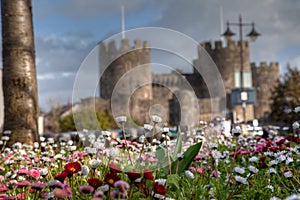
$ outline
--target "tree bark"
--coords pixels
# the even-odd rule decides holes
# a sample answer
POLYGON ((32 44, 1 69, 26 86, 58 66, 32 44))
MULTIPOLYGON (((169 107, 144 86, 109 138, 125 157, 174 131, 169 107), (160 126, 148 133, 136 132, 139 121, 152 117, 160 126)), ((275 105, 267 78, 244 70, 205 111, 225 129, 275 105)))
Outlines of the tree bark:
POLYGON ((32 16, 32 4, 31 0, 1 0, 2 34, 2 39, 3 73, 3 80, 4 108, 4 130, 8 130, 12 131, 8 145, 9 147, 16 142, 20 142, 26 144, 32 144, 35 142, 39 142, 38 127, 38 118, 39 112, 37 92, 36 70, 35 61, 35 53, 33 29, 32 16))

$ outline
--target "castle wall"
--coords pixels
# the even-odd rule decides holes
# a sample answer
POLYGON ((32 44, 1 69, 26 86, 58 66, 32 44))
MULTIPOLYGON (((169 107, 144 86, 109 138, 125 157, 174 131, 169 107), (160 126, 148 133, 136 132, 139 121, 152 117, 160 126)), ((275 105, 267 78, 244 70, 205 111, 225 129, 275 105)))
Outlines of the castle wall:
MULTIPOLYGON (((131 47, 128 39, 122 39, 119 50, 116 46, 115 40, 107 44, 101 43, 99 44, 100 64, 100 72, 103 73, 100 80, 100 96, 105 99, 110 99, 117 83, 122 79, 127 72, 131 73, 126 80, 123 80, 122 85, 124 85, 124 89, 121 94, 127 93, 128 96, 134 89, 139 87, 145 83, 151 83, 152 78, 151 78, 150 55, 150 51, 148 48, 148 44, 146 41, 142 43, 143 42, 139 40, 135 40, 134 45, 131 47), (135 68, 140 66, 142 68, 135 68)), ((139 90, 137 95, 141 98, 152 98, 152 92, 151 87, 147 86, 139 90)), ((123 88, 118 88, 119 90, 123 88)))
POLYGON ((217 117, 221 117, 222 115, 222 113, 219 113, 218 110, 214 110, 212 109, 212 105, 215 105, 216 108, 220 107, 222 99, 218 98, 200 98, 202 99, 198 99, 199 108, 200 112, 198 118, 203 121, 210 121, 214 118, 217 117))
MULTIPOLYGON (((232 89, 240 85, 240 83, 236 83, 235 76, 236 73, 240 74, 241 68, 241 59, 240 42, 236 42, 230 39, 231 40, 227 40, 227 44, 225 45, 220 41, 215 41, 214 43, 210 42, 201 43, 198 48, 198 58, 200 59, 194 61, 195 67, 200 69, 205 63, 201 63, 201 57, 206 55, 201 55, 203 51, 201 48, 204 48, 216 65, 218 69, 223 80, 224 85, 227 96, 227 106, 231 111, 235 113, 236 117, 241 120, 243 117, 243 112, 241 106, 232 106, 230 100, 230 94, 232 89)), ((249 49, 247 41, 243 41, 242 46, 243 44, 243 71, 251 72, 251 68, 249 60, 249 49)), ((246 121, 254 119, 253 105, 246 105, 246 121)), ((195 75, 197 71, 195 69, 194 73, 195 75)))
POLYGON ((279 79, 280 75, 279 64, 276 62, 272 62, 268 64, 266 62, 262 62, 258 65, 255 63, 251 63, 253 81, 253 85, 256 89, 257 103, 254 107, 255 115, 256 118, 262 118, 269 114, 270 112, 270 108, 272 91, 274 87, 279 79))
MULTIPOLYGON (((220 73, 224 83, 226 93, 230 93, 232 89, 239 83, 235 83, 235 78, 234 76, 235 72, 241 71, 240 48, 240 42, 236 42, 232 40, 228 40, 226 46, 223 45, 222 41, 215 41, 213 46, 212 42, 207 42, 200 44, 200 47, 204 48, 210 56, 215 63, 220 73)), ((244 40, 243 45, 243 67, 244 71, 250 71, 251 69, 249 58, 249 53, 248 42, 244 40)), ((200 56, 201 51, 198 49, 198 56, 200 56)), ((195 67, 201 67, 201 63, 197 63, 199 64, 195 67)))
MULTIPOLYGON (((99 43, 101 72, 104 72, 100 79, 101 88, 100 94, 103 99, 110 99, 116 86, 120 86, 116 92, 120 92, 117 97, 119 108, 120 110, 128 106, 132 117, 145 123, 150 121, 149 112, 153 106, 160 105, 161 110, 165 113, 164 119, 172 125, 177 125, 182 119, 179 118, 181 110, 178 99, 173 95, 177 90, 180 94, 185 90, 191 90, 191 88, 185 87, 184 81, 188 81, 197 97, 200 113, 192 113, 200 120, 209 121, 218 116, 222 116, 219 110, 212 110, 212 105, 216 108, 221 107, 222 100, 217 98, 211 99, 206 84, 202 76, 195 69, 193 74, 151 74, 150 57, 150 50, 147 48, 149 43, 136 40, 133 46, 129 44, 128 39, 123 39, 119 48, 116 47, 115 40, 107 44, 99 43), (104 71, 105 65, 109 67, 104 71), (120 84, 120 80, 124 81, 120 84)), ((201 43, 198 48, 198 59, 193 61, 196 69, 200 70, 205 64, 200 62, 203 60, 201 56, 206 56, 200 48, 204 48, 216 64, 224 83, 227 97, 227 108, 235 114, 236 119, 243 120, 243 111, 242 106, 232 106, 230 100, 230 95, 233 88, 240 87, 240 82, 236 83, 235 76, 240 75, 241 67, 240 43, 229 39, 225 45, 220 41, 201 43)), ((250 64, 248 41, 243 41, 243 70, 251 75, 253 85, 256 89, 257 97, 257 105, 246 105, 246 122, 255 118, 260 118, 270 111, 270 102, 271 90, 276 83, 279 77, 279 67, 278 63, 271 63, 268 65, 263 61, 258 67, 255 63, 250 64)), ((185 94, 182 99, 188 99, 185 94)))
POLYGON ((184 74, 185 77, 188 81, 193 89, 195 93, 198 98, 209 98, 210 96, 207 86, 202 76, 198 73, 193 73, 195 74, 184 74))

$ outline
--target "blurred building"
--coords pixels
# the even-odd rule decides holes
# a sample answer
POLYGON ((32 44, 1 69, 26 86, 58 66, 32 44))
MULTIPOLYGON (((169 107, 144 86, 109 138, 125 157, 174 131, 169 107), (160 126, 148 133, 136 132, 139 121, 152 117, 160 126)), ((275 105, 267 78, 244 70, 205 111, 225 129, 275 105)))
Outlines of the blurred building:
MULTIPOLYGON (((199 120, 210 121, 213 117, 223 115, 217 110, 213 110, 211 104, 218 105, 225 99, 211 98, 203 77, 195 69, 193 73, 185 73, 179 70, 175 73, 165 74, 152 74, 150 65, 151 55, 148 42, 146 41, 135 40, 134 45, 130 45, 129 39, 122 39, 119 49, 117 47, 116 42, 112 40, 109 44, 99 43, 101 81, 100 79, 100 97, 107 100, 119 101, 114 104, 121 107, 115 109, 120 111, 120 114, 125 113, 127 108, 130 112, 130 115, 143 122, 149 122, 149 110, 156 106, 157 110, 170 125, 177 125, 180 121, 189 124, 189 115, 196 116, 199 120), (192 87, 192 91, 188 88, 181 88, 182 82, 182 76, 189 82, 192 87), (194 112, 198 104, 202 114, 194 112), (190 92, 195 92, 197 99, 193 99, 190 92), (182 105, 190 105, 186 108, 182 105), (183 112, 185 108, 188 112, 183 112), (130 53, 124 54, 125 51, 130 53)), ((262 61, 259 65, 250 62, 250 53, 248 42, 244 40, 243 44, 244 76, 244 86, 248 88, 255 88, 256 94, 256 104, 248 104, 246 107, 246 121, 262 118, 270 112, 270 101, 271 91, 279 78, 279 64, 275 62, 268 64, 262 61)), ((199 48, 204 48, 213 60, 220 72, 225 87, 226 95, 226 105, 229 112, 229 117, 237 119, 243 119, 241 105, 232 105, 230 98, 232 90, 240 87, 240 43, 229 39, 225 44, 220 41, 210 42, 206 42, 199 44, 199 48)), ((199 58, 195 58, 194 63, 194 68, 200 68, 204 65, 199 58)))

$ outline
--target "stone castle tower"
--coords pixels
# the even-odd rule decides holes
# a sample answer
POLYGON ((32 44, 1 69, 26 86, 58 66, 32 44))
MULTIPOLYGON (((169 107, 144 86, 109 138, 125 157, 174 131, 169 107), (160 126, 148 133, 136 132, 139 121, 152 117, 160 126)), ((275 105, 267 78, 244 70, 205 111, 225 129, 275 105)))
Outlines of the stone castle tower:
POLYGON ((261 62, 260 65, 256 65, 255 63, 251 63, 251 67, 253 80, 253 85, 256 89, 257 104, 254 107, 255 116, 256 118, 260 118, 267 117, 270 112, 270 105, 271 101, 270 98, 272 94, 272 90, 273 88, 277 83, 280 77, 279 64, 278 62, 271 62, 269 65, 265 62, 261 62))
MULTIPOLYGON (((126 73, 131 71, 136 67, 141 66, 144 70, 134 70, 137 76, 134 80, 130 81, 126 87, 130 87, 133 88, 140 84, 144 82, 145 78, 150 84, 151 80, 150 53, 150 51, 147 47, 149 46, 147 41, 135 40, 134 42, 134 46, 131 46, 128 39, 122 39, 121 41, 120 48, 117 48, 116 42, 112 40, 109 44, 99 43, 100 65, 100 72, 103 73, 100 80, 101 87, 100 88, 100 96, 104 99, 110 99, 113 91, 117 83, 126 73)), ((152 98, 152 92, 151 88, 147 86, 142 88, 144 89, 139 91, 141 96, 145 98, 152 98)))
MULTIPOLYGON (((100 80, 100 97, 106 100, 110 100, 115 101, 115 104, 122 107, 114 109, 119 110, 120 114, 127 114, 126 105, 130 108, 130 105, 137 105, 137 101, 141 99, 152 99, 152 95, 151 80, 150 52, 147 41, 135 40, 133 45, 131 47, 129 40, 125 38, 121 40, 120 46, 118 49, 116 42, 112 41, 107 44, 103 43, 99 43, 100 73, 102 74, 100 80), (131 98, 132 94, 136 98, 131 98)), ((138 108, 132 108, 129 110, 135 110, 138 108)))
MULTIPOLYGON (((218 116, 217 111, 212 110, 212 103, 215 105, 221 105, 222 99, 211 99, 207 90, 206 84, 201 76, 195 69, 193 73, 181 73, 190 84, 198 99, 191 101, 190 92, 177 86, 181 84, 178 74, 151 74, 151 59, 149 46, 147 41, 134 40, 134 45, 131 46, 128 39, 122 39, 119 49, 114 41, 99 44, 100 64, 100 72, 102 73, 100 81, 100 97, 106 100, 117 101, 117 110, 122 114, 130 115, 143 122, 149 122, 149 111, 153 106, 165 112, 165 119, 172 125, 176 125, 184 119, 178 119, 178 114, 180 110, 178 103, 172 94, 178 94, 182 102, 188 101, 192 102, 181 104, 194 105, 197 100, 200 107, 201 113, 192 113, 192 115, 202 120, 208 121, 214 116, 218 116), (129 110, 121 110, 126 107, 129 110)), ((232 89, 240 88, 240 73, 241 69, 240 50, 240 43, 229 39, 225 45, 221 41, 207 42, 199 44, 198 54, 199 58, 194 59, 194 67, 200 69, 206 63, 200 63, 200 48, 204 48, 215 63, 220 73, 223 80, 226 92, 226 98, 227 108, 235 117, 235 119, 243 119, 243 110, 241 105, 235 106, 231 105, 230 97, 232 89)), ((263 117, 266 113, 270 111, 269 104, 270 91, 274 86, 279 78, 279 67, 278 63, 272 63, 268 66, 264 61, 258 66, 250 62, 248 41, 243 42, 243 60, 244 88, 256 88, 257 100, 255 105, 250 104, 246 106, 246 121, 263 117)), ((191 114, 189 107, 186 112, 186 117, 191 114)))
MULTIPOLYGON (((248 41, 243 41, 243 58, 244 88, 255 88, 256 94, 256 105, 246 105, 246 120, 259 119, 265 117, 270 111, 270 103, 271 92, 279 79, 280 75, 279 64, 276 62, 271 62, 268 66, 266 62, 261 62, 259 66, 254 63, 250 63, 250 55, 248 41)), ((232 40, 227 40, 227 44, 225 45, 220 41, 215 41, 214 44, 207 42, 200 44, 209 54, 217 66, 223 79, 227 97, 227 108, 235 114, 237 119, 243 119, 241 106, 232 106, 230 100, 230 94, 232 89, 236 88, 240 88, 240 72, 241 68, 240 59, 240 43, 232 40)), ((201 67, 201 64, 195 60, 195 67, 201 67)))
MULTIPOLYGON (((211 57, 220 72, 225 88, 227 97, 226 100, 227 104, 227 108, 232 112, 236 119, 243 119, 242 105, 232 106, 230 99, 231 90, 235 88, 240 88, 240 73, 241 69, 240 50, 240 43, 233 40, 229 39, 226 45, 223 44, 222 41, 215 41, 214 44, 211 42, 200 43, 199 48, 204 48, 211 57)), ((244 40, 243 44, 243 62, 244 84, 244 88, 253 88, 252 81, 251 68, 249 56, 249 49, 248 42, 244 40)), ((254 105, 246 105, 246 121, 255 119, 254 112, 254 105)), ((202 64, 195 60, 194 63, 196 67, 201 67, 202 64)))

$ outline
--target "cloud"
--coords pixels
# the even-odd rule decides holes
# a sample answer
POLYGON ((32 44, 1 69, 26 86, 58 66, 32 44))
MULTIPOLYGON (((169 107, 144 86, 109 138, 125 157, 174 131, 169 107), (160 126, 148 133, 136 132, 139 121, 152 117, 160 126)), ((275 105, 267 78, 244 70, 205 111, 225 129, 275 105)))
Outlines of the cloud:
POLYGON ((74 80, 75 80, 75 76, 82 62, 89 53, 97 44, 88 32, 70 32, 63 35, 36 35, 36 56, 37 74, 40 105, 43 109, 47 110, 50 107, 47 104, 47 100, 58 96, 64 100, 64 103, 71 98, 74 80))
POLYGON ((38 65, 37 69, 39 73, 44 73, 56 71, 56 72, 67 71, 72 72, 76 71, 85 57, 94 46, 95 48, 96 42, 89 39, 84 39, 83 37, 75 36, 69 35, 71 36, 62 35, 64 36, 54 35, 46 36, 38 35, 36 38, 36 53, 37 65, 38 65))
MULTIPOLYGON (((262 35, 257 42, 251 44, 251 58, 254 60, 258 60, 277 61, 280 49, 285 48, 287 45, 294 44, 300 45, 300 37, 298 36, 300 31, 299 21, 300 15, 300 1, 291 0, 287 1, 277 1, 273 0, 261 1, 257 0, 249 1, 238 1, 234 0, 220 1, 215 0, 209 1, 183 1, 175 0, 168 2, 168 6, 161 12, 161 18, 150 24, 152 25, 166 27, 180 31, 190 36, 200 42, 208 40, 214 40, 219 39, 220 31, 220 21, 219 10, 221 6, 223 7, 224 21, 237 22, 239 14, 242 14, 244 21, 248 23, 254 21, 257 29, 262 35)), ((251 27, 243 27, 245 36, 249 32, 251 27)), ((237 27, 231 27, 232 30, 237 33, 238 31, 237 27)))
MULTIPOLYGON (((158 4, 157 1, 155 0, 146 1, 134 0, 129 1, 117 0, 112 0, 108 1, 104 0, 84 0, 86 1, 78 0, 66 0, 62 5, 59 10, 66 15, 68 15, 74 17, 96 16, 100 15, 99 14, 99 13, 104 14, 109 14, 117 12, 120 13, 121 7, 121 5, 125 7, 127 12, 137 12, 141 10, 141 9, 145 9, 148 6, 154 6, 158 4)), ((159 4, 166 4, 160 2, 159 4)))
POLYGON ((300 71, 300 55, 299 55, 293 59, 290 63, 290 66, 293 67, 297 67, 300 71))
MULTIPOLYGON (((238 22, 238 14, 242 14, 244 22, 255 22, 257 30, 262 34, 256 42, 250 44, 250 50, 251 61, 279 61, 283 66, 289 61, 292 66, 296 65, 300 67, 299 54, 283 54, 291 45, 300 47, 300 39, 299 35, 300 29, 300 1, 296 0, 279 1, 275 0, 256 0, 248 1, 228 0, 224 1, 218 0, 207 1, 203 0, 196 1, 166 0, 162 1, 152 0, 145 1, 137 0, 126 1, 120 0, 47 0, 33 0, 33 13, 35 33, 36 59, 40 100, 55 96, 60 96, 66 99, 71 96, 74 79, 80 65, 89 53, 102 38, 106 38, 120 30, 120 9, 124 4, 126 12, 126 27, 157 26, 176 30, 185 34, 200 42, 220 39, 220 7, 223 6, 224 21, 238 22)), ((173 57, 164 64, 175 66, 179 62, 177 58, 173 57)), ((170 40, 169 42, 185 48, 184 44, 180 44, 178 41, 170 40)), ((157 55, 157 60, 162 62, 164 55, 157 55)), ((249 31, 251 27, 244 27, 245 36, 249 31)), ((237 27, 231 27, 234 32, 238 32, 237 27)), ((197 49, 187 49, 192 52, 197 53, 197 49)), ((177 67, 184 66, 184 62, 177 67)), ((139 38, 144 39, 142 34, 139 38)))

